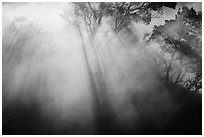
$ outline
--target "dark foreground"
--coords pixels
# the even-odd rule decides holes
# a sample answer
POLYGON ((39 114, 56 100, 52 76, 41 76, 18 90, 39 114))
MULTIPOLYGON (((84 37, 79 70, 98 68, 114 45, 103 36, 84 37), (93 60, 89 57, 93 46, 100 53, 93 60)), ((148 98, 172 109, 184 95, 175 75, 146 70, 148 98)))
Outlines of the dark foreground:
MULTIPOLYGON (((175 112, 171 119, 159 128, 155 128, 154 124, 151 119, 151 111, 145 110, 149 108, 143 105, 138 105, 138 103, 135 96, 135 100, 133 103, 138 111, 142 112, 140 116, 140 122, 132 120, 132 127, 125 127, 117 124, 114 120, 114 115, 110 114, 111 112, 105 108, 101 108, 102 111, 99 110, 101 114, 97 113, 98 116, 95 120, 94 129, 90 128, 89 124, 82 127, 83 121, 81 122, 62 122, 57 125, 53 125, 51 120, 47 117, 40 114, 39 105, 41 104, 34 103, 25 105, 20 103, 20 101, 17 101, 9 106, 9 104, 3 111, 2 135, 35 135, 70 134, 103 134, 107 135, 112 134, 133 134, 152 135, 156 134, 171 135, 190 135, 192 134, 197 135, 202 134, 202 102, 201 95, 197 94, 184 93, 180 94, 174 94, 173 90, 171 96, 174 97, 178 105, 177 113, 175 112)), ((149 103, 155 103, 150 101, 149 103)))

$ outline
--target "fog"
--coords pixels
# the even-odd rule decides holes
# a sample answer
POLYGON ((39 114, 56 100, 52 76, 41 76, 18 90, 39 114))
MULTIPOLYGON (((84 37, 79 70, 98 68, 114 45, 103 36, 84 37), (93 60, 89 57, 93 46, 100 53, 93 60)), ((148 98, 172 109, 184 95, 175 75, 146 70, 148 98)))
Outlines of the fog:
MULTIPOLYGON (((89 36, 84 33, 83 37, 75 27, 64 20, 62 16, 64 8, 70 10, 70 18, 74 18, 71 15, 71 5, 67 3, 3 3, 2 22, 2 75, 2 105, 3 120, 2 122, 4 134, 141 134, 168 133, 171 128, 171 121, 179 114, 182 107, 186 100, 179 100, 182 94, 177 96, 178 93, 170 92, 162 80, 162 75, 153 59, 152 48, 147 48, 147 44, 143 40, 145 29, 141 29, 142 24, 138 24, 131 25, 116 35, 107 23, 102 24, 98 30, 96 35, 91 41, 89 36), (24 24, 21 24, 22 19, 24 24), (86 49, 86 54, 83 53, 86 49)), ((84 28, 83 32, 87 31, 84 28)))

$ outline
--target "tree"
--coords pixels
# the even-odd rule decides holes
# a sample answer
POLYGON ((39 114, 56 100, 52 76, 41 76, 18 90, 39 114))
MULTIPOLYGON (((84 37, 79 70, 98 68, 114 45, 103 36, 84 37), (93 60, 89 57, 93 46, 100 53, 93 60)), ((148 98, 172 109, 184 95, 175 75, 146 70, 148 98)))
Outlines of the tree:
POLYGON ((114 113, 111 107, 111 102, 110 104, 105 78, 104 80, 101 64, 104 62, 101 62, 102 57, 98 54, 95 43, 92 42, 95 38, 98 29, 103 23, 103 21, 108 20, 109 24, 116 34, 124 28, 128 27, 132 23, 141 21, 148 25, 151 21, 151 18, 159 17, 162 13, 162 9, 164 6, 172 8, 175 8, 176 3, 150 3, 146 2, 142 3, 126 2, 110 2, 104 3, 106 2, 92 3, 89 2, 85 3, 73 3, 71 11, 68 10, 62 15, 63 18, 74 26, 79 32, 82 43, 82 50, 88 74, 88 79, 90 83, 90 90, 93 95, 95 115, 96 119, 97 130, 102 133, 111 133, 119 132, 119 128, 114 120, 115 120, 114 113), (95 68, 94 69, 90 66, 94 63, 95 68), (72 17, 69 18, 71 12, 72 17), (110 126, 106 127, 107 123, 110 126), (93 55, 89 56, 91 52, 93 55), (90 61, 90 56, 92 58, 90 61))
MULTIPOLYGON (((201 79, 202 63, 202 38, 201 40, 202 34, 202 14, 200 11, 196 12, 193 8, 189 9, 190 8, 184 6, 181 11, 181 9, 180 8, 174 20, 166 20, 164 25, 156 26, 154 26, 154 29, 152 33, 149 38, 148 42, 155 40, 159 41, 163 41, 164 43, 161 47, 163 51, 171 55, 168 56, 172 56, 171 60, 175 60, 174 61, 174 62, 179 61, 182 66, 185 67, 184 73, 188 72, 195 75, 188 79, 189 80, 184 80, 184 76, 179 73, 178 74, 174 81, 175 84, 181 84, 185 87, 190 90, 196 90, 196 91, 201 88, 201 83, 202 77, 201 79)), ((169 68, 171 67, 172 61, 171 61, 167 68, 166 69, 166 77, 168 82, 174 73, 170 74, 170 70, 169 68)), ((173 82, 172 79, 171 82, 173 82)))
POLYGON ((152 18, 157 18, 161 16, 163 12, 163 7, 175 8, 176 4, 177 3, 171 3, 153 2, 118 2, 114 3, 111 3, 106 10, 106 15, 111 16, 113 16, 114 20, 113 26, 116 33, 123 29, 125 27, 126 27, 133 22, 137 23, 138 22, 142 22, 147 25, 150 23, 152 18))
POLYGON ((152 18, 157 18, 161 16, 163 12, 163 7, 166 7, 175 9, 177 3, 173 2, 90 2, 85 3, 81 2, 76 2, 75 4, 74 2, 75 10, 75 14, 79 15, 84 18, 84 20, 86 24, 89 28, 90 30, 93 29, 96 24, 100 26, 101 25, 103 20, 109 17, 113 20, 112 21, 113 30, 117 33, 125 27, 126 27, 133 22, 143 22, 143 23, 148 25, 151 21, 152 18))

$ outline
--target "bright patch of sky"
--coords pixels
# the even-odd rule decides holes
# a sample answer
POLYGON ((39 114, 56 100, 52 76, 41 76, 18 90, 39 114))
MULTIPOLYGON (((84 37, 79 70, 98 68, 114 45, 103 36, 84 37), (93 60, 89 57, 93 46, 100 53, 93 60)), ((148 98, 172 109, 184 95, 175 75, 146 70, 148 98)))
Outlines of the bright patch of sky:
POLYGON ((186 6, 190 8, 192 7, 197 11, 202 11, 202 3, 198 2, 194 3, 188 3, 180 2, 182 3, 178 3, 176 7, 176 9, 166 8, 166 6, 163 10, 163 16, 159 17, 161 18, 156 18, 152 19, 151 23, 149 25, 145 25, 141 23, 139 23, 137 24, 137 28, 139 31, 139 32, 144 34, 146 33, 150 33, 153 29, 154 25, 161 25, 165 23, 165 20, 175 19, 175 15, 176 15, 180 7, 181 9, 184 6, 186 6))

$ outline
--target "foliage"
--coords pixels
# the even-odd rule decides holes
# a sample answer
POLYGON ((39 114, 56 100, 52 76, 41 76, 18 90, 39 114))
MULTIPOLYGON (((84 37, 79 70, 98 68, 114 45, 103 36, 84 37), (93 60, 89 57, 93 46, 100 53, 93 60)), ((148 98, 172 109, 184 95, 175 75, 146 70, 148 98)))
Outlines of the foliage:
MULTIPOLYGON (((186 69, 185 71, 187 70, 194 74, 194 76, 190 79, 192 80, 187 80, 184 84, 188 89, 192 89, 194 86, 197 91, 199 89, 195 87, 202 87, 200 86, 201 81, 202 61, 202 29, 202 14, 200 11, 196 12, 193 8, 189 9, 189 8, 184 6, 181 11, 181 9, 180 8, 174 20, 166 20, 164 25, 156 26, 154 26, 154 29, 148 41, 149 42, 156 39, 156 40, 161 41, 161 40, 165 42, 165 44, 161 46, 161 47, 165 53, 166 52, 172 54, 172 55, 176 53, 176 57, 173 59, 179 61, 184 65, 186 69)), ((168 78, 166 79, 169 79, 169 75, 168 78)))
POLYGON ((129 25, 130 23, 134 22, 138 22, 140 21, 147 25, 150 24, 152 18, 158 18, 163 12, 163 7, 166 7, 175 9, 176 3, 174 2, 94 2, 90 3, 90 2, 85 3, 81 2, 76 2, 75 4, 74 2, 75 10, 75 14, 81 16, 85 22, 89 29, 92 29, 95 23, 96 24, 101 25, 103 20, 106 18, 110 17, 113 21, 112 20, 113 29, 117 32, 118 32, 129 25))

